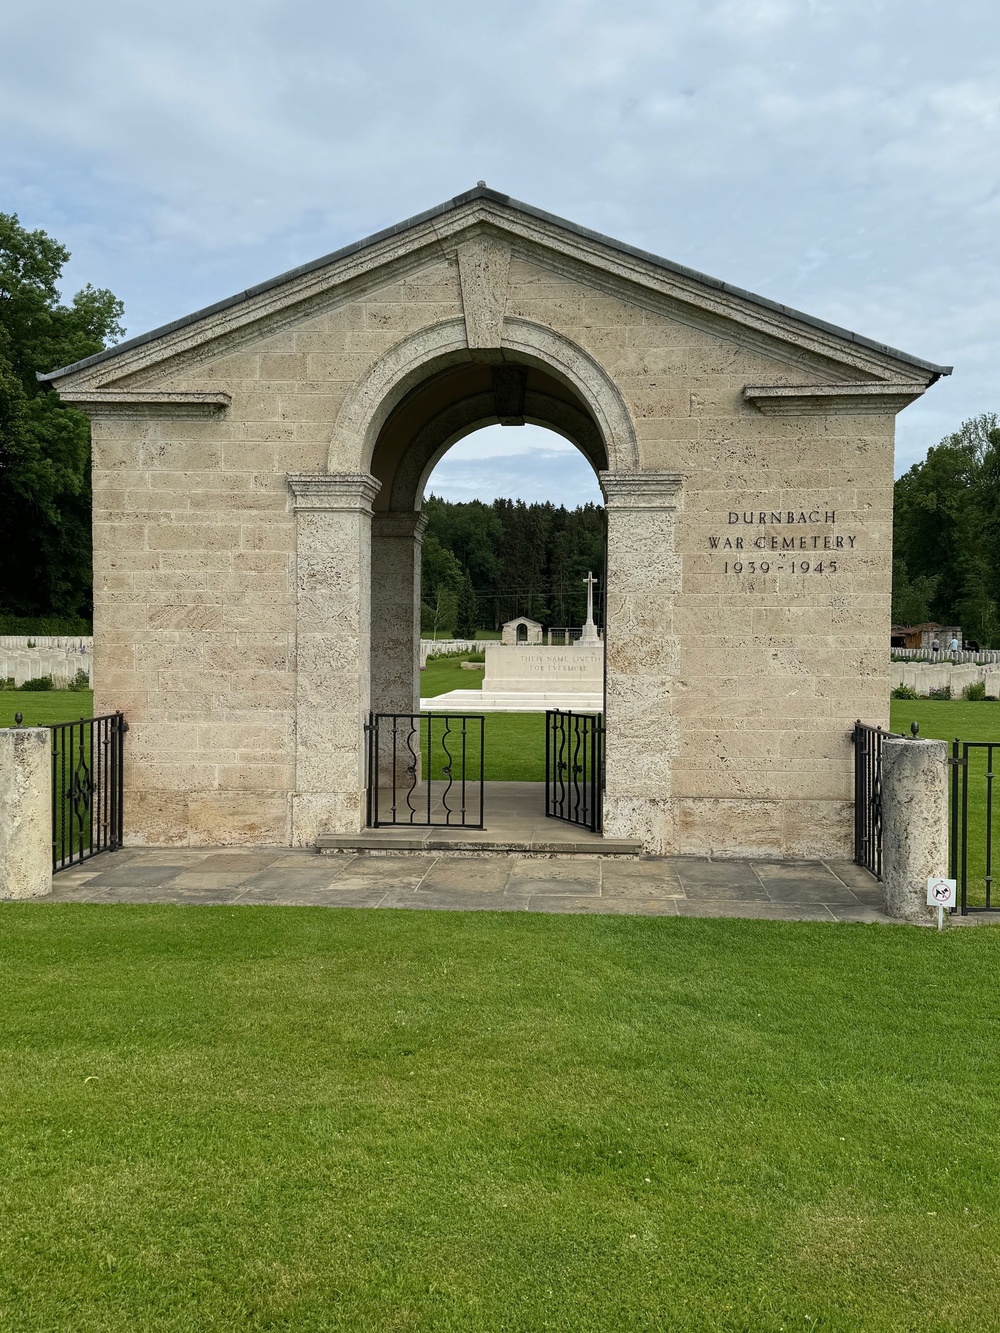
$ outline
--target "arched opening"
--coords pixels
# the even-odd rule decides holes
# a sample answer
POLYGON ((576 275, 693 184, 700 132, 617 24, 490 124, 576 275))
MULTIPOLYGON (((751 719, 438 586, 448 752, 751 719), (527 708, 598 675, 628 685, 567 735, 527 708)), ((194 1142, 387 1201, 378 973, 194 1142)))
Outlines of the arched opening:
MULTIPOLYGON (((425 791, 440 772, 461 776, 463 797, 475 762, 489 784, 533 786, 514 811, 510 789, 491 807, 537 824, 545 812, 546 709, 586 710, 593 735, 602 730, 604 642, 590 614, 591 641, 576 645, 585 636, 586 574, 596 575, 598 623, 604 586, 604 517, 596 475, 608 469, 608 452, 602 432, 580 394, 557 371, 498 352, 495 358, 438 366, 408 392, 387 416, 373 445, 371 471, 380 483, 372 522, 371 703, 373 716, 393 730, 389 756, 377 755, 378 782, 393 784, 392 811, 402 808, 401 822, 422 822, 425 791), (518 605, 515 590, 498 583, 485 600, 480 587, 479 619, 444 617, 454 639, 483 638, 483 649, 466 662, 450 661, 454 689, 444 691, 440 704, 422 694, 421 675, 428 658, 439 657, 434 643, 421 642, 421 612, 427 629, 427 598, 421 599, 421 545, 428 514, 422 511, 439 463, 447 474, 449 450, 458 455, 479 435, 501 435, 486 428, 528 426, 561 448, 565 477, 567 457, 590 475, 589 523, 600 527, 585 568, 568 567, 563 576, 574 585, 575 626, 562 598, 558 618, 551 613, 555 603, 537 592, 518 605), (454 754, 439 763, 430 740, 436 724, 447 745, 446 718, 485 717, 482 727, 454 724, 454 754), (404 737, 399 718, 429 718, 418 737, 413 723, 404 737), (587 662, 584 694, 576 693, 583 662, 587 662), (484 758, 478 752, 480 734, 491 751, 484 758), (410 788, 405 803, 397 799, 399 786, 410 788), (500 750, 513 756, 504 765, 495 756, 500 750)), ((484 527, 513 517, 538 518, 516 493, 477 497, 484 527)), ((567 526, 558 468, 553 471, 544 509, 551 520, 567 526)), ((476 603, 470 562, 445 551, 476 603)), ((588 732, 588 782, 599 757, 588 732)), ((503 541, 511 543, 509 523, 503 541)))
POLYGON ((508 355, 498 353, 496 362, 470 361, 429 371, 427 377, 407 394, 392 411, 379 432, 372 452, 371 473, 382 483, 375 510, 403 512, 419 510, 427 480, 439 460, 462 438, 488 425, 520 426, 529 423, 548 428, 574 443, 597 473, 608 468, 608 452, 598 424, 577 391, 556 373, 525 360, 510 360, 508 355))

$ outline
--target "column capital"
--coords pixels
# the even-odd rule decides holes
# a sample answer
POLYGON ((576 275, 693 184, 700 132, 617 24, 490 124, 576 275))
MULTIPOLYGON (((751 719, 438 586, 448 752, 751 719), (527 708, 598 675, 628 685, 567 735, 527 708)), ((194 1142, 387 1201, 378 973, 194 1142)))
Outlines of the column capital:
POLYGON ((373 531, 380 537, 422 540, 430 516, 425 511, 376 511, 373 515, 373 531))
POLYGON ((607 509, 626 510, 675 510, 678 506, 683 477, 679 472, 654 471, 642 472, 620 472, 602 471, 598 473, 607 509))
POLYGON ((294 511, 357 511, 371 513, 374 500, 381 488, 381 483, 369 473, 312 473, 308 474, 287 474, 287 481, 293 495, 293 507, 294 511))

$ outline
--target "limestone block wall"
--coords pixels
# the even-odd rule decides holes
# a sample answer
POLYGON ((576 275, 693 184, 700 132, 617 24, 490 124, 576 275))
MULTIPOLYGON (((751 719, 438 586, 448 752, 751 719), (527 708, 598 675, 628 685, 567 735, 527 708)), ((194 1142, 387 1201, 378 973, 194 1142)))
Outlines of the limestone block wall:
POLYGON ((453 639, 449 640, 435 640, 421 639, 419 645, 419 664, 421 668, 425 667, 428 657, 436 654, 469 653, 482 651, 484 646, 483 641, 453 639))
MULTIPOLYGON (((247 349, 198 349, 163 373, 133 375, 126 386, 138 391, 166 384, 170 391, 223 390, 232 397, 226 414, 203 420, 172 411, 93 412, 95 708, 125 710, 130 727, 126 756, 126 843, 207 845, 309 842, 324 809, 316 794, 316 766, 331 763, 331 806, 359 827, 362 819, 360 718, 343 743, 353 747, 348 761, 320 749, 336 738, 318 718, 303 726, 297 699, 302 645, 297 638, 296 523, 287 475, 326 472, 332 425, 348 390, 379 356, 412 329, 461 312, 456 260, 437 262, 353 301, 340 298, 247 349)), ((364 673, 364 709, 369 698, 366 665, 346 664, 356 684, 364 673)), ((333 693, 327 707, 342 714, 349 702, 333 693)), ((348 470, 357 471, 357 459, 345 459, 348 470)), ((338 570, 319 561, 331 578, 338 570)))
MULTIPOLYGON (((856 717, 887 723, 889 686, 886 658, 890 605, 893 416, 887 411, 857 415, 831 410, 792 416, 766 415, 744 399, 744 387, 759 383, 812 384, 824 378, 846 381, 852 373, 808 355, 778 354, 764 342, 643 309, 553 275, 530 261, 511 265, 511 308, 521 315, 556 322, 614 376, 635 423, 642 469, 676 471, 683 479, 673 542, 682 570, 667 622, 646 627, 630 608, 615 640, 609 625, 609 659, 655 641, 675 643, 678 659, 671 683, 662 686, 662 753, 677 749, 653 784, 670 797, 662 823, 664 848, 693 853, 845 855, 849 850, 851 807, 850 727, 856 717)), ((616 754, 613 688, 609 675, 609 771, 616 754)), ((633 552, 636 565, 669 559, 666 549, 633 552)), ((609 568, 609 598, 620 574, 609 568)))
POLYGON ((817 337, 786 337, 665 296, 583 263, 550 227, 547 252, 527 241, 485 248, 474 305, 453 243, 431 236, 419 255, 400 248, 374 273, 362 267, 290 309, 262 309, 257 332, 234 327, 177 348, 170 361, 118 376, 114 390, 137 396, 131 408, 94 408, 95 664, 98 709, 123 708, 129 718, 127 841, 164 843, 308 842, 325 826, 348 832, 363 820, 363 719, 372 696, 407 701, 401 661, 417 664, 416 621, 406 605, 415 572, 414 536, 389 531, 387 493, 369 475, 375 438, 393 392, 403 396, 420 381, 410 336, 424 330, 427 361, 526 356, 570 384, 572 372, 601 386, 585 403, 608 447, 609 558, 607 607, 609 832, 642 836, 648 850, 723 855, 845 855, 851 835, 851 727, 855 719, 888 722, 893 409, 799 395, 790 408, 747 397, 747 386, 856 385, 896 369, 873 353, 867 368, 817 337), (213 416, 167 403, 164 394, 224 394, 226 409, 213 416), (371 673, 372 634, 394 660, 371 673), (341 477, 327 492, 307 478, 341 477), (380 546, 372 566, 372 509, 380 546), (140 405, 156 389, 162 406, 140 405))
MULTIPOLYGON (((294 525, 283 475, 258 470, 261 443, 246 440, 247 422, 139 419, 93 421, 95 710, 125 710, 130 728, 126 753, 126 843, 166 844, 287 843, 289 836, 289 797, 292 790, 295 677, 294 525)), ((263 423, 249 428, 258 434, 270 433, 263 423)))

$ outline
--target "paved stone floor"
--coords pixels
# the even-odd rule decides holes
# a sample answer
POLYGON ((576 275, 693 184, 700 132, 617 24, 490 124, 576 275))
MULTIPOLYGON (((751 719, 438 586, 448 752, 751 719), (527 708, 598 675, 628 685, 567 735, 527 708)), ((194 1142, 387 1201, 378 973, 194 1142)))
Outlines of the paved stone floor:
MULTIPOLYGON (((481 808, 485 827, 442 826, 445 813, 442 797, 448 789, 453 810, 460 806, 459 785, 446 789, 444 782, 435 782, 430 807, 437 822, 431 827, 405 824, 408 808, 404 790, 396 794, 395 808, 401 824, 370 828, 357 835, 321 835, 317 845, 325 851, 398 850, 453 851, 463 849, 526 852, 564 855, 622 853, 633 855, 641 851, 641 842, 635 839, 615 839, 545 815, 545 784, 537 782, 487 782, 482 785, 482 808, 478 783, 466 783, 466 800, 471 819, 477 819, 481 808)), ((379 812, 383 819, 392 818, 393 800, 391 791, 379 791, 379 812)), ((414 808, 422 816, 427 798, 427 787, 420 783, 411 795, 414 808)), ((567 786, 562 790, 567 809, 571 809, 574 801, 567 786)))
POLYGON ((687 857, 630 860, 592 856, 520 857, 515 854, 466 856, 331 854, 275 848, 219 850, 167 849, 110 852, 55 876, 51 902, 348 906, 760 918, 778 920, 889 922, 880 910, 881 888, 865 871, 850 863, 718 861, 687 857))

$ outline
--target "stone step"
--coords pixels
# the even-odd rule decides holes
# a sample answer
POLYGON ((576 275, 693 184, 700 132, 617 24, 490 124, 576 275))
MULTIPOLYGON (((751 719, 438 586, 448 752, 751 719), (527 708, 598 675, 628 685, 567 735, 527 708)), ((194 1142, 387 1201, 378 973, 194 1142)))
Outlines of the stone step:
POLYGON ((353 852, 404 853, 418 852, 541 855, 574 855, 636 857, 642 854, 641 840, 606 838, 581 830, 580 838, 489 838, 474 830, 435 828, 407 830, 373 829, 356 835, 326 834, 317 838, 316 847, 319 853, 353 852))
POLYGON ((503 692, 470 689, 458 690, 420 700, 420 712, 447 712, 459 714, 469 714, 493 712, 539 713, 552 709, 585 713, 599 713, 603 711, 603 696, 599 693, 594 694, 547 692, 503 692))

